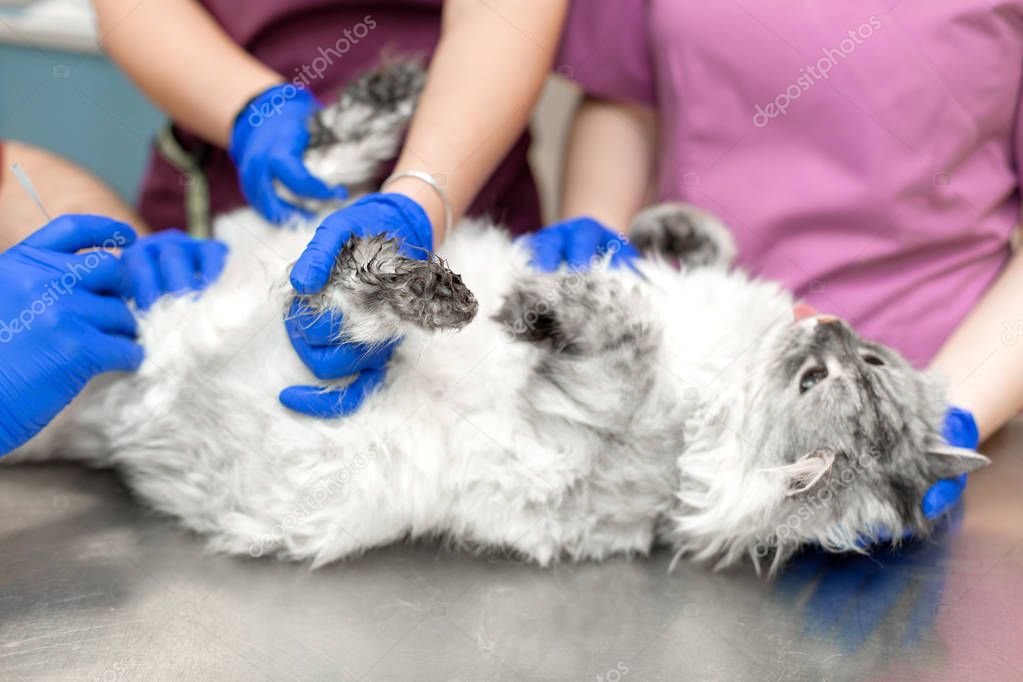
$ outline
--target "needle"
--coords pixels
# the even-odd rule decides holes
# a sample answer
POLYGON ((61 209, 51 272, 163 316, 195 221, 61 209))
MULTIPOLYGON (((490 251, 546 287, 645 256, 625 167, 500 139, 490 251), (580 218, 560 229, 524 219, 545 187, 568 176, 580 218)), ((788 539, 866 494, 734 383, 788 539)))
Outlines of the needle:
POLYGON ((40 210, 48 222, 53 220, 44 206, 30 179, 19 163, 15 162, 10 166, 13 172, 24 189, 40 210))

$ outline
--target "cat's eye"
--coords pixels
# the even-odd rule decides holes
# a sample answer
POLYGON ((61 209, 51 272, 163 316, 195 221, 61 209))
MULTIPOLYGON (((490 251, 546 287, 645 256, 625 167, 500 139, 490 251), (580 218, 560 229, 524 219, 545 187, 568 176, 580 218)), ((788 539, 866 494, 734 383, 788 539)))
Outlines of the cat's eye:
POLYGON ((879 366, 884 366, 885 362, 877 356, 872 354, 866 354, 862 356, 863 361, 870 365, 879 366))
POLYGON ((799 388, 801 394, 806 392, 828 376, 828 372, 826 368, 822 367, 815 367, 804 372, 800 379, 799 388))

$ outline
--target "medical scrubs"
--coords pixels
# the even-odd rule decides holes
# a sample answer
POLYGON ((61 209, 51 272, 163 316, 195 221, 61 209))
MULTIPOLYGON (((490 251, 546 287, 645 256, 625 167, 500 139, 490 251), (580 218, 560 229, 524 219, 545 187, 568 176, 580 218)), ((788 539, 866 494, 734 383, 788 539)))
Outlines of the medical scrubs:
MULTIPOLYGON (((381 55, 418 56, 428 59, 437 45, 440 33, 442 0, 398 0, 387 2, 312 0, 203 0, 203 4, 231 37, 258 59, 289 80, 307 85, 323 102, 331 102, 347 82, 380 63, 381 55)), ((528 135, 521 137, 468 210, 470 215, 487 215, 519 232, 537 229, 540 224, 539 199, 527 161, 528 135)), ((185 191, 190 178, 153 151, 141 187, 139 211, 154 230, 186 224, 185 191)), ((201 158, 208 184, 213 215, 245 204, 233 165, 224 150, 210 147, 186 131, 175 130, 178 141, 193 157, 201 158)), ((387 176, 388 168, 383 168, 380 180, 387 176)))
POLYGON ((558 61, 560 72, 577 80, 592 95, 656 106, 661 132, 656 146, 658 199, 688 201, 719 215, 730 227, 739 246, 739 265, 763 277, 779 281, 819 309, 846 317, 866 335, 899 348, 914 364, 925 365, 1005 267, 1019 218, 1022 144, 1020 105, 1023 76, 1023 0, 920 0, 844 2, 660 0, 578 0, 574 3, 558 61))

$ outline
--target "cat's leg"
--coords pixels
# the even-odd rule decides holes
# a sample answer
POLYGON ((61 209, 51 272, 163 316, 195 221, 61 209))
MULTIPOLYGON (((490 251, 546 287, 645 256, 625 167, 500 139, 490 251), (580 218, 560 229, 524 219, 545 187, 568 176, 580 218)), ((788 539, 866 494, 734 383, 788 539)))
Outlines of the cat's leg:
POLYGON ((649 208, 639 213, 635 218, 630 229, 630 240, 635 247, 646 254, 657 254, 675 260, 688 267, 713 267, 728 268, 734 261, 737 250, 733 239, 727 227, 713 215, 691 205, 683 203, 664 203, 649 208))
POLYGON ((385 235, 350 239, 339 254, 329 282, 320 294, 299 297, 302 304, 313 311, 340 311, 345 317, 339 340, 367 344, 381 343, 399 337, 412 327, 427 330, 459 330, 474 318, 478 309, 478 303, 459 275, 451 271, 443 260, 433 257, 423 260, 406 257, 399 252, 397 240, 385 235))
POLYGON ((598 428, 614 432, 626 429, 650 392, 655 376, 661 330, 638 289, 638 283, 630 273, 592 272, 534 276, 519 281, 508 294, 496 318, 509 338, 541 345, 546 351, 531 372, 531 403, 538 408, 598 428))
POLYGON ((310 125, 310 149, 326 148, 334 144, 357 141, 373 136, 396 131, 404 127, 411 117, 426 80, 426 72, 422 64, 414 60, 395 60, 383 64, 365 73, 346 87, 341 93, 336 103, 323 109, 317 113, 310 125))
MULTIPOLYGON (((347 87, 341 94, 337 102, 321 110, 309 121, 310 141, 304 156, 304 163, 312 174, 332 186, 344 185, 353 196, 371 190, 381 163, 394 158, 397 154, 403 133, 414 111, 420 93, 425 83, 426 71, 418 61, 405 60, 389 62, 366 73, 347 87)), ((325 203, 295 198, 303 207, 314 212, 327 208, 325 203)))
MULTIPOLYGON (((310 423, 309 418, 283 409, 276 392, 293 380, 266 366, 297 362, 281 325, 274 323, 254 332, 243 353, 202 355, 179 372, 176 383, 155 372, 141 394, 120 413, 113 445, 114 461, 135 493, 153 507, 180 519, 188 527, 208 537, 213 549, 237 554, 270 555, 321 563, 350 556, 404 536, 411 527, 410 505, 421 496, 395 501, 395 491, 421 484, 421 472, 406 465, 410 447, 400 436, 405 412, 398 418, 386 388, 377 391, 378 406, 367 406, 347 419, 310 423), (178 385, 200 387, 182 399, 178 385)), ((352 239, 343 247, 324 292, 301 300, 315 310, 344 312, 341 338, 365 344, 379 343, 415 329, 453 329, 467 324, 476 313, 477 302, 461 280, 438 259, 422 261, 400 255, 396 240, 380 236, 352 239)), ((284 302, 272 295, 252 318, 272 317, 284 302)))
POLYGON ((619 553, 642 553, 650 550, 658 516, 669 508, 673 497, 676 457, 682 449, 684 417, 673 378, 661 367, 662 331, 634 274, 625 270, 531 276, 516 283, 495 317, 510 340, 537 345, 540 351, 530 373, 521 408, 534 428, 537 444, 525 446, 518 457, 531 462, 531 470, 548 472, 547 481, 558 481, 553 470, 572 479, 565 488, 552 491, 555 504, 542 511, 527 505, 520 511, 525 519, 540 519, 529 531, 506 542, 542 562, 562 554, 575 558, 600 558, 619 553), (549 456, 557 466, 545 471, 543 462, 529 459, 549 456))

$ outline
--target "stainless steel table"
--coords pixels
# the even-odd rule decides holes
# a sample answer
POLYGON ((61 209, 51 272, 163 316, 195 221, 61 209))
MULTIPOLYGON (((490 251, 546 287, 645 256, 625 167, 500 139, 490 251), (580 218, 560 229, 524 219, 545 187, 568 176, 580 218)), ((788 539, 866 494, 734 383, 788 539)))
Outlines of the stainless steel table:
POLYGON ((686 564, 668 573, 669 554, 660 551, 648 560, 560 566, 545 571, 510 559, 465 556, 427 545, 396 547, 313 572, 301 565, 204 555, 200 540, 134 503, 113 474, 66 466, 0 468, 0 679, 425 679, 666 680, 689 679, 1023 679, 1023 421, 1016 421, 986 447, 996 464, 972 477, 962 512, 936 540, 868 558, 803 555, 772 585, 757 579, 749 567, 721 574, 686 564))

